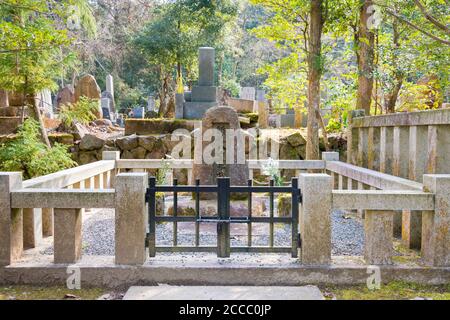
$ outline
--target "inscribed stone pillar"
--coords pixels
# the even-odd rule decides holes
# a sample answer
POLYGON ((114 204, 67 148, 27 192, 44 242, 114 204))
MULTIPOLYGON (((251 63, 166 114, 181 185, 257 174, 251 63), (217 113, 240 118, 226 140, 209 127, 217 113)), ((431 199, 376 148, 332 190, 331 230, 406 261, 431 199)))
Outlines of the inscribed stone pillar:
POLYGON ((214 48, 207 47, 199 48, 199 77, 198 86, 214 86, 214 72, 215 52, 214 48))

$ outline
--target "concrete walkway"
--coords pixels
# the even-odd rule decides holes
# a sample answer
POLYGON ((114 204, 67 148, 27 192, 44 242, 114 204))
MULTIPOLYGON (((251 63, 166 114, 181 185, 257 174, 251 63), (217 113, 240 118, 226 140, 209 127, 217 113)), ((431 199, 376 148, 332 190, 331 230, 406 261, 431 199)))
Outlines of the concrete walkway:
POLYGON ((314 286, 290 287, 277 287, 225 286, 172 286, 162 285, 164 286, 144 287, 139 286, 131 287, 125 295, 123 300, 325 300, 318 287, 314 286))

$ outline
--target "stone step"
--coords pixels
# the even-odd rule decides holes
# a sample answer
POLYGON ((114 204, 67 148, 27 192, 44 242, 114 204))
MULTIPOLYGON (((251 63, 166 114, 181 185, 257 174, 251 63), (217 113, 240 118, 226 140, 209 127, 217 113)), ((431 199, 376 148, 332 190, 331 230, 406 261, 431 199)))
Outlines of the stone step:
POLYGON ((173 286, 164 285, 160 286, 136 286, 130 287, 124 297, 124 300, 324 300, 324 297, 318 287, 314 286, 289 287, 271 286, 264 287, 258 286, 173 286))

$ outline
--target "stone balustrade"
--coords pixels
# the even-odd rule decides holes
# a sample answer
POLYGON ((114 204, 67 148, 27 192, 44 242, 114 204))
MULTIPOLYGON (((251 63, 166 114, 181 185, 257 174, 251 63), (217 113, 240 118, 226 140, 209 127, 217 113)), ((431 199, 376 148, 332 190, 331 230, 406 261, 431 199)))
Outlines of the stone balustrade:
MULTIPOLYGON (((407 210, 420 213, 422 221, 421 242, 423 263, 430 267, 450 267, 450 199, 450 175, 424 174, 423 184, 338 161, 338 153, 323 153, 323 161, 279 161, 280 167, 298 171, 312 170, 319 173, 299 173, 299 183, 303 196, 300 215, 300 225, 302 245, 301 262, 305 265, 331 265, 331 211, 335 209, 365 210, 365 260, 367 264, 392 264, 394 216, 396 210, 407 210)), ((27 243, 25 217, 26 209, 36 214, 38 208, 50 208, 48 214, 54 218, 54 262, 58 264, 72 264, 81 259, 82 219, 83 209, 98 208, 112 208, 116 209, 115 232, 115 264, 120 265, 142 265, 146 259, 145 239, 148 220, 145 196, 148 179, 147 170, 161 168, 163 162, 151 160, 120 160, 117 152, 104 152, 104 160, 89 165, 67 170, 51 175, 22 182, 20 173, 0 173, 0 266, 9 265, 20 259, 27 243)), ((192 160, 167 160, 170 169, 192 168, 192 160)), ((264 165, 264 161, 249 161, 249 170, 258 170, 264 165)), ((36 229, 42 235, 44 231, 36 229)))
MULTIPOLYGON (((348 133, 348 142, 347 163, 366 168, 402 178, 422 183, 425 174, 446 174, 450 172, 450 109, 442 109, 429 111, 402 113, 365 117, 362 110, 352 111, 348 133)), ((396 213, 394 225, 395 234, 401 236, 405 245, 411 248, 421 248, 421 238, 422 212, 403 210, 396 213)), ((410 182, 405 183, 399 182, 405 185, 403 189, 412 187, 421 188, 420 184, 414 185, 410 182)))

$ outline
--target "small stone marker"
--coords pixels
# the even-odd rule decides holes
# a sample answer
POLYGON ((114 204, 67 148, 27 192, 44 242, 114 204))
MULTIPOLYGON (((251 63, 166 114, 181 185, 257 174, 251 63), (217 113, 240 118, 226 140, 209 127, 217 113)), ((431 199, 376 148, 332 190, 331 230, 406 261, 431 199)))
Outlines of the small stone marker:
POLYGON ((123 300, 174 300, 178 301, 183 300, 270 300, 324 300, 324 297, 318 287, 314 286, 292 287, 273 287, 215 286, 168 286, 140 287, 136 286, 130 288, 125 295, 123 300))
POLYGON ((256 89, 253 87, 243 87, 241 90, 240 94, 240 98, 242 99, 251 100, 255 100, 256 93, 256 89))

